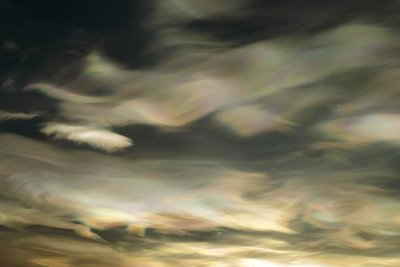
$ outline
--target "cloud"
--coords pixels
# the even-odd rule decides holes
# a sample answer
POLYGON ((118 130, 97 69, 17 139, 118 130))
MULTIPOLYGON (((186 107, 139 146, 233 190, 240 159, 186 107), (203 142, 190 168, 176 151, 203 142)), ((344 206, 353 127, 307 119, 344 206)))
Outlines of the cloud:
MULTIPOLYGON (((12 134, 0 134, 0 238, 7 245, 0 252, 0 259, 6 266, 59 267, 82 266, 213 266, 217 267, 278 266, 304 267, 375 266, 398 267, 400 226, 398 191, 397 145, 399 140, 398 93, 399 72, 396 61, 390 53, 398 40, 398 34, 380 27, 352 23, 307 37, 289 36, 217 51, 213 44, 199 45, 207 36, 188 36, 162 32, 169 46, 180 47, 164 58, 160 64, 147 69, 125 70, 99 52, 94 52, 82 61, 84 71, 67 83, 45 81, 27 85, 25 91, 36 90, 59 101, 59 114, 45 114, 41 132, 52 138, 89 146, 95 150, 71 149, 43 140, 36 140, 12 134), (159 129, 189 130, 183 134, 177 131, 163 132, 150 136, 172 140, 168 146, 158 146, 158 141, 140 137, 156 148, 151 152, 112 154, 134 145, 128 128, 123 129, 126 136, 114 133, 112 128, 148 125, 159 129), (188 150, 173 147, 176 139, 188 150), (217 152, 218 158, 206 156, 217 152), (386 146, 373 146, 384 141, 386 146), (329 145, 332 140, 341 146, 329 145)), ((215 11, 199 2, 167 1, 165 5, 183 10, 183 19, 206 16, 215 11)), ((36 116, 32 113, 0 112, 0 120, 30 119, 36 116)))
POLYGON ((363 144, 368 144, 378 142, 388 142, 396 145, 400 145, 400 115, 392 113, 373 113, 369 114, 354 116, 349 116, 344 118, 322 123, 319 127, 320 130, 328 136, 334 139, 358 145, 363 144))
MULTIPOLYGON (((395 267, 395 255, 393 249, 398 245, 398 227, 400 222, 396 212, 400 207, 400 202, 390 195, 388 190, 367 184, 369 177, 379 177, 383 181, 392 174, 380 164, 373 168, 374 172, 356 163, 349 169, 333 169, 334 164, 330 165, 317 159, 311 163, 313 168, 306 168, 307 157, 296 155, 284 155, 290 167, 271 174, 261 171, 251 171, 251 163, 231 164, 225 161, 217 161, 178 159, 130 159, 88 151, 66 150, 50 144, 4 133, 0 138, 0 167, 1 173, 0 188, 8 188, 0 191, 0 220, 2 240, 15 240, 7 246, 23 261, 46 266, 73 266, 79 262, 84 266, 95 263, 99 266, 107 266, 110 258, 121 266, 143 263, 142 266, 162 266, 192 264, 244 264, 249 263, 302 266, 322 266, 335 267, 350 262, 369 264, 379 264, 379 259, 364 255, 371 253, 386 253, 386 266, 395 267), (336 253, 330 253, 334 246, 336 253)), ((266 159, 262 164, 268 164, 266 159)))
POLYGON ((116 152, 126 148, 132 145, 132 141, 128 138, 124 136, 105 130, 92 127, 85 126, 64 124, 58 123, 48 123, 40 130, 47 135, 52 136, 56 139, 62 139, 66 140, 71 141, 78 144, 86 144, 94 148, 107 152, 116 152))
MULTIPOLYGON (((39 83, 29 85, 25 90, 37 90, 62 101, 60 118, 90 127, 109 128, 120 126, 144 124, 160 127, 185 128, 199 120, 208 117, 213 117, 217 123, 236 134, 248 137, 271 131, 286 129, 303 124, 301 114, 313 108, 344 100, 347 96, 343 91, 343 83, 338 77, 344 74, 376 68, 386 72, 382 67, 393 63, 393 58, 380 56, 391 49, 389 44, 397 40, 398 36, 386 29, 369 25, 349 24, 304 40, 293 38, 285 42, 279 39, 255 43, 221 52, 216 54, 211 50, 196 48, 181 51, 166 58, 161 64, 147 70, 124 70, 100 53, 92 53, 83 62, 86 66, 82 74, 68 84, 62 85, 39 83), (96 90, 104 88, 106 94, 99 97, 96 90), (203 54, 200 58, 193 57, 197 51, 203 54)), ((350 106, 359 100, 351 98, 350 106)), ((385 92, 390 94, 391 89, 385 92)))
POLYGON ((39 116, 39 114, 20 113, 18 112, 11 112, 1 111, 0 109, 0 121, 15 120, 29 120, 39 116))

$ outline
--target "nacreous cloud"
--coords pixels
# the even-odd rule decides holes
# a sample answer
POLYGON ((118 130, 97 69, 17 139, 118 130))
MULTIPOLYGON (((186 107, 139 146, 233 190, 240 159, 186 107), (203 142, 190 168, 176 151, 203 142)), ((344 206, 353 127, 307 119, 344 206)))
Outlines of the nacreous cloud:
MULTIPOLYGON (((207 53, 200 49, 197 57, 196 48, 184 48, 180 51, 172 54, 156 67, 146 70, 125 70, 95 51, 85 59, 86 68, 80 76, 66 84, 56 84, 38 83, 27 86, 25 90, 38 90, 61 101, 61 114, 58 118, 81 126, 64 126, 64 130, 51 122, 43 131, 52 134, 57 138, 88 144, 96 148, 110 152, 117 151, 129 146, 129 140, 105 131, 114 127, 143 124, 164 128, 182 129, 207 116, 213 118, 217 124, 242 137, 249 137, 272 131, 286 131, 294 129, 304 122, 301 114, 313 108, 348 101, 345 105, 350 108, 354 105, 358 110, 367 109, 371 106, 367 101, 363 104, 360 99, 350 97, 349 92, 343 90, 344 84, 338 77, 345 73, 353 73, 373 69, 383 77, 385 73, 394 71, 386 67, 393 65, 393 58, 382 56, 393 48, 390 44, 398 41, 398 36, 390 30, 373 26, 354 24, 348 24, 305 40, 293 38, 285 41, 279 39, 256 43, 215 54, 211 50, 207 53), (99 145, 89 140, 88 135, 99 139, 99 145), (85 125, 94 129, 82 130, 85 125), (101 129, 95 135, 95 128, 101 129), (116 148, 111 148, 115 141, 116 148), (103 93, 97 96, 100 89, 103 93)), ((395 86, 388 85, 382 92, 388 96, 394 93, 395 86)), ((368 89, 363 96, 364 100, 374 96, 374 91, 368 89)))

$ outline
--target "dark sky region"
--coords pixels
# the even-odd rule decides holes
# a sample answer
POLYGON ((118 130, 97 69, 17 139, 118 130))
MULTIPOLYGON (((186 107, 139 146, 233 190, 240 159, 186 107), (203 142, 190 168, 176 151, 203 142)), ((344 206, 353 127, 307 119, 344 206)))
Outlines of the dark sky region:
POLYGON ((0 0, 0 267, 167 267, 172 266, 217 267, 400 267, 400 32, 400 1, 244 0, 122 0, 118 1, 72 0, 68 1, 0 0))

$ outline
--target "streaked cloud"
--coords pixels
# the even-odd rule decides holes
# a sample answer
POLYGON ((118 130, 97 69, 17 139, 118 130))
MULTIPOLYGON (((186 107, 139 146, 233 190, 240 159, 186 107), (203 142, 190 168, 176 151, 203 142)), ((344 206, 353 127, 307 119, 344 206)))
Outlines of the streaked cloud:
POLYGON ((62 139, 66 140, 71 141, 78 144, 86 144, 91 146, 97 149, 102 150, 106 152, 115 152, 126 148, 132 145, 132 141, 128 138, 124 136, 105 130, 92 127, 85 126, 64 124, 58 123, 49 123, 44 126, 41 130, 45 134, 53 137, 56 139, 62 139))

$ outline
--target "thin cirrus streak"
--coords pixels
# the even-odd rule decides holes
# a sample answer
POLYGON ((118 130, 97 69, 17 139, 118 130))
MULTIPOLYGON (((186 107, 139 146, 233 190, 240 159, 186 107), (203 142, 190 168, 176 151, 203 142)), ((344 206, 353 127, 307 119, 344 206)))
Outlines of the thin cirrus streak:
POLYGON ((0 121, 15 120, 30 120, 40 115, 36 114, 22 113, 16 112, 18 113, 10 112, 0 111, 0 121))
POLYGON ((81 68, 73 73, 67 63, 52 79, 32 79, 17 95, 30 94, 31 99, 45 99, 55 106, 31 111, 29 105, 8 103, 0 109, 0 125, 5 127, 0 134, 0 267, 140 266, 147 267, 189 266, 198 267, 400 267, 399 134, 399 32, 382 24, 374 23, 372 18, 357 19, 303 34, 286 34, 245 41, 239 45, 227 37, 215 38, 201 32, 202 23, 210 23, 207 19, 234 13, 230 20, 247 18, 249 10, 238 13, 246 1, 224 1, 214 5, 209 1, 192 1, 169 0, 158 5, 148 26, 157 28, 155 41, 149 48, 162 54, 160 61, 146 68, 125 68, 98 46, 72 64, 81 68))

